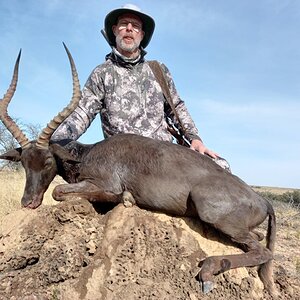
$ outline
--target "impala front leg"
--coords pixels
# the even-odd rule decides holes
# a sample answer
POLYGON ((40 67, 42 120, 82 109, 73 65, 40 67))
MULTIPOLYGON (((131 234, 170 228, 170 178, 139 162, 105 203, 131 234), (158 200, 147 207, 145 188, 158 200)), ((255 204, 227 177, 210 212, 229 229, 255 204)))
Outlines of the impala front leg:
POLYGON ((102 203, 100 202, 121 203, 123 200, 123 192, 116 194, 110 191, 101 190, 99 187, 87 181, 82 181, 78 183, 66 184, 59 185, 55 187, 52 193, 53 198, 57 201, 64 201, 70 199, 78 198, 82 198, 87 200, 91 202, 97 202, 102 203))
POLYGON ((132 194, 128 191, 124 191, 122 195, 122 201, 125 207, 131 207, 135 205, 136 203, 136 202, 132 194))

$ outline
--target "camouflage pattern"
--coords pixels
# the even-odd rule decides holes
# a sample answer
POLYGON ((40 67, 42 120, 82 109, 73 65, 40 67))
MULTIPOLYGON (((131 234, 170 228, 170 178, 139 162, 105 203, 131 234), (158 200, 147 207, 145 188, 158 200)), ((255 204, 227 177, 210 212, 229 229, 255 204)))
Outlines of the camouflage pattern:
MULTIPOLYGON (((168 117, 178 126, 177 122, 174 117, 164 97, 160 86, 157 82, 146 60, 144 60, 145 51, 143 49, 139 58, 134 60, 126 59, 114 49, 111 53, 106 56, 106 61, 93 70, 84 87, 82 93, 82 97, 78 106, 74 112, 61 124, 52 137, 53 140, 64 139, 70 139, 77 140, 87 129, 98 113, 100 114, 103 133, 105 138, 121 133, 134 133, 140 135, 170 142, 173 140, 172 135, 168 132, 166 118, 168 117)), ((199 139, 198 132, 194 123, 184 103, 180 98, 177 92, 170 73, 165 65, 161 64, 166 75, 171 94, 177 111, 185 130, 188 140, 199 139)))

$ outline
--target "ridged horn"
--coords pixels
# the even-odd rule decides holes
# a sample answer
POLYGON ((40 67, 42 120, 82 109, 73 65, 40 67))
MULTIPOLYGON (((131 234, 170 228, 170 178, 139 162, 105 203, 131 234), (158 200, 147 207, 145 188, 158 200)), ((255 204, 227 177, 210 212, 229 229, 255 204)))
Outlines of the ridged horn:
POLYGON ((11 83, 7 91, 3 97, 4 98, 0 100, 0 119, 6 127, 8 130, 18 142, 22 148, 26 148, 26 147, 30 146, 30 142, 26 136, 19 127, 12 119, 8 114, 7 109, 10 102, 16 90, 18 78, 18 73, 19 65, 21 54, 21 49, 20 49, 15 65, 14 69, 13 76, 11 83))
POLYGON ((69 104, 63 110, 48 123, 46 128, 44 128, 38 138, 36 143, 37 147, 42 148, 48 148, 50 139, 52 135, 54 132, 58 127, 75 109, 78 105, 79 101, 81 97, 81 93, 79 81, 78 76, 74 62, 70 52, 69 51, 65 44, 63 42, 63 45, 67 53, 70 63, 72 73, 73 87, 73 93, 72 98, 69 104))

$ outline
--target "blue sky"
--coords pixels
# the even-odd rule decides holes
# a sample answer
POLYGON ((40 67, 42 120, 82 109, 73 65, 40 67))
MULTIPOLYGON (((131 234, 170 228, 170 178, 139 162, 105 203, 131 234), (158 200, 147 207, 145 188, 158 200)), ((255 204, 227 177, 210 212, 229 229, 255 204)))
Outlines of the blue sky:
MULTIPOLYGON (((93 68, 104 61, 104 56, 111 50, 100 33, 105 15, 111 10, 129 2, 136 4, 156 19, 156 30, 148 49, 147 59, 156 59, 165 63, 173 75, 178 91, 188 108, 206 145, 230 161, 233 172, 249 184, 258 185, 300 188, 300 8, 300 1, 296 0, 184 0, 121 1, 79 0, 1 0, 0 5, 0 94, 4 94, 10 82, 14 63, 20 47, 22 51, 18 89, 8 111, 11 116, 20 118, 25 123, 39 124, 43 126, 67 104, 72 92, 71 79, 68 61, 62 45, 63 41, 67 44, 75 60, 82 87, 93 68)), ((98 117, 79 141, 93 143, 103 138, 98 117)))

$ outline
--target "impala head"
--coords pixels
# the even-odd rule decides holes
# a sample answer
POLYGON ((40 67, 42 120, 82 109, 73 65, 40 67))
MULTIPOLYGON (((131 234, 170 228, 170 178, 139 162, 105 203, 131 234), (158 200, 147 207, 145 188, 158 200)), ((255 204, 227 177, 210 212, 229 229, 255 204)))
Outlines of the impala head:
POLYGON ((30 141, 18 126, 7 113, 7 108, 13 96, 16 89, 18 77, 18 68, 21 55, 21 50, 18 56, 15 64, 13 76, 10 86, 6 93, 0 101, 0 119, 9 131, 18 142, 21 147, 9 151, 0 155, 0 159, 4 159, 18 162, 20 160, 26 172, 26 181, 24 193, 21 202, 23 207, 34 208, 39 206, 42 202, 44 194, 57 173, 57 166, 56 159, 59 157, 65 160, 71 160, 69 153, 57 144, 51 144, 50 141, 51 136, 58 127, 73 111, 77 106, 81 96, 80 87, 77 73, 73 59, 68 49, 64 44, 71 66, 73 82, 73 95, 69 104, 56 116, 52 119, 42 131, 36 141, 30 141))

